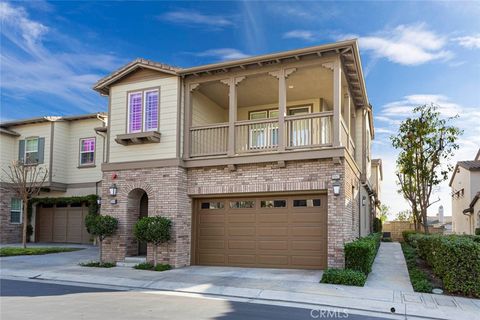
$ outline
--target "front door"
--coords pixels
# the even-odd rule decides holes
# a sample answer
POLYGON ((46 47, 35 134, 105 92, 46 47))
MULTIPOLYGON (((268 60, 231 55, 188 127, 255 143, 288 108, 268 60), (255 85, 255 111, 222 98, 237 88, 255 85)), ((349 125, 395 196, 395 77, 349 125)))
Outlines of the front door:
MULTIPOLYGON (((141 219, 148 216, 148 197, 146 193, 144 193, 140 201, 140 212, 139 219, 141 219)), ((147 243, 145 242, 139 241, 138 246, 138 255, 141 256, 146 256, 147 254, 147 243)))

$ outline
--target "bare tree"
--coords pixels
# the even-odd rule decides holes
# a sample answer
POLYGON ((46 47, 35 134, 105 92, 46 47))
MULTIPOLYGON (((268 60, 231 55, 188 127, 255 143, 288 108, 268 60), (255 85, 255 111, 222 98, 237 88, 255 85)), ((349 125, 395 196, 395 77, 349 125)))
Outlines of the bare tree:
POLYGON ((27 237, 28 213, 28 206, 31 199, 39 194, 48 176, 48 170, 44 166, 40 166, 37 164, 26 164, 20 161, 13 161, 8 167, 8 169, 2 169, 10 185, 9 186, 18 196, 22 200, 23 208, 22 216, 23 226, 22 239, 23 247, 26 248, 27 237))

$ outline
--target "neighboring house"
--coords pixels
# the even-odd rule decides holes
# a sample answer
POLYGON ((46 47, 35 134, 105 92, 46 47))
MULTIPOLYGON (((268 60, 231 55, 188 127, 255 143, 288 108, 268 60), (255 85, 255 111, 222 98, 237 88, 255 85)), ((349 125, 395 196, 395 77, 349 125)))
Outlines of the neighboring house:
MULTIPOLYGON (((9 187, 10 181, 4 171, 9 171, 8 167, 15 161, 21 161, 27 164, 35 164, 48 168, 48 175, 43 187, 40 197, 53 197, 80 196, 99 193, 101 184, 102 176, 100 163, 104 162, 104 149, 106 133, 106 114, 99 113, 78 116, 62 117, 44 117, 0 123, 0 144, 1 148, 0 167, 0 190, 1 194, 0 213, 0 243, 22 242, 22 202, 9 187)), ((86 208, 80 207, 61 207, 54 206, 39 208, 35 205, 33 209, 31 223, 34 228, 33 240, 44 242, 71 242, 76 243, 89 242, 90 238, 84 226, 84 217, 87 212, 86 208)))
POLYGON ((209 265, 319 269, 344 266, 344 244, 370 232, 375 193, 379 194, 379 183, 371 181, 371 142, 374 137, 372 109, 367 96, 357 41, 350 40, 336 43, 184 69, 142 59, 137 59, 97 82, 94 89, 109 99, 109 124, 106 145, 106 161, 102 165, 103 176, 101 212, 119 218, 118 233, 104 242, 104 259, 119 262, 130 256, 145 255, 152 256, 152 248, 139 245, 133 235, 133 224, 145 215, 163 215, 173 220, 172 241, 158 250, 161 262, 177 267, 188 265, 209 265))
POLYGON ((452 228, 453 233, 462 234, 474 234, 476 228, 480 228, 480 203, 479 199, 480 189, 480 148, 474 160, 468 161, 458 161, 449 184, 451 188, 452 202, 452 228))

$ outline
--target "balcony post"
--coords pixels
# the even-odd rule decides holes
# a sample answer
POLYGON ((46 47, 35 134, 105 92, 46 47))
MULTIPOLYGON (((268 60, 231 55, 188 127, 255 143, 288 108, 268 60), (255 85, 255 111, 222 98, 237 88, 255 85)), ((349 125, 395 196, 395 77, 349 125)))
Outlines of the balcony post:
POLYGON ((192 126, 192 114, 193 110, 192 109, 192 92, 200 85, 197 83, 195 84, 187 84, 185 89, 185 99, 184 97, 185 104, 185 108, 184 112, 185 118, 184 132, 183 143, 183 158, 190 158, 191 149, 190 148, 190 130, 192 126))
POLYGON ((337 147, 341 145, 341 140, 340 136, 341 132, 341 101, 342 97, 341 88, 341 67, 340 60, 338 56, 334 63, 333 72, 333 146, 337 147))
POLYGON ((235 123, 237 120, 237 86, 241 81, 245 79, 245 77, 238 77, 236 78, 232 77, 228 79, 221 80, 221 82, 229 86, 229 118, 228 137, 228 141, 227 156, 235 156, 235 123))

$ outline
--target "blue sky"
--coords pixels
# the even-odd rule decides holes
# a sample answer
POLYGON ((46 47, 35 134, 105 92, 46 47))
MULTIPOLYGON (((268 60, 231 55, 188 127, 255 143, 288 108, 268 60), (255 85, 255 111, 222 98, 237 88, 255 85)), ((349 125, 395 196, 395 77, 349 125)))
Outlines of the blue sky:
MULTIPOLYGON (((461 149, 452 161, 473 158, 480 145, 480 21, 480 2, 324 2, 89 2, 1 1, 0 5, 1 29, 0 76, 1 102, 0 117, 2 121, 27 117, 49 115, 67 115, 106 110, 107 100, 90 89, 95 81, 133 59, 140 57, 184 67, 332 42, 353 37, 359 38, 362 59, 369 98, 374 108, 376 135, 373 149, 374 157, 383 158, 385 176, 383 197, 394 213, 406 208, 406 204, 396 192, 394 172, 395 151, 390 147, 389 136, 394 134, 399 122, 410 114, 412 106, 433 102, 439 104, 445 116, 460 114, 457 125, 466 130, 460 141, 461 149)), ((446 215, 451 211, 448 183, 444 183, 435 195, 446 208, 446 215)))

